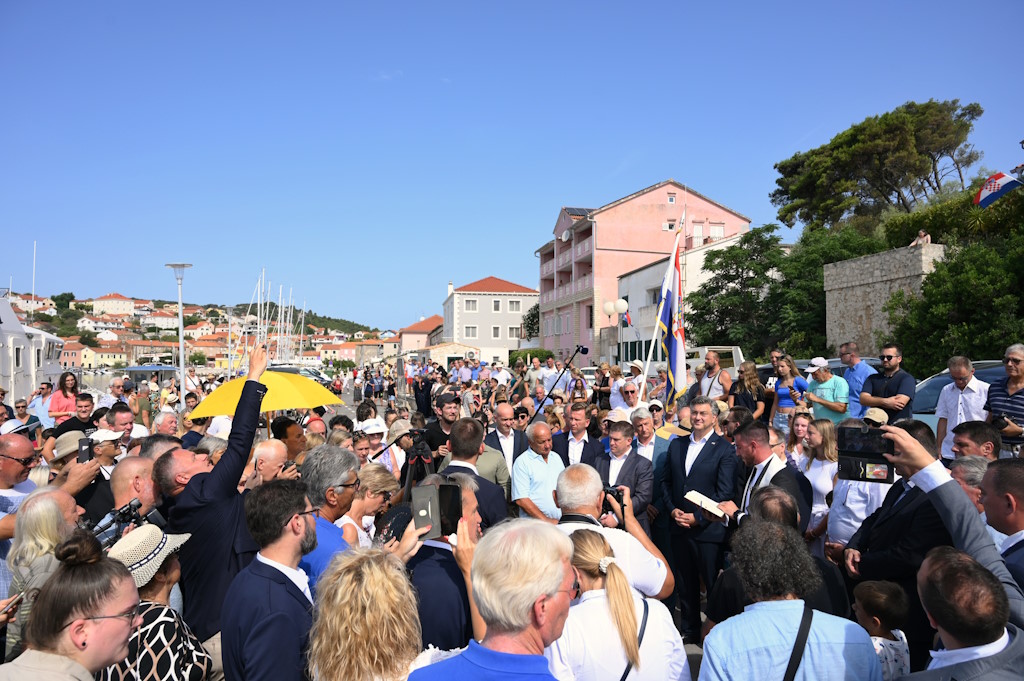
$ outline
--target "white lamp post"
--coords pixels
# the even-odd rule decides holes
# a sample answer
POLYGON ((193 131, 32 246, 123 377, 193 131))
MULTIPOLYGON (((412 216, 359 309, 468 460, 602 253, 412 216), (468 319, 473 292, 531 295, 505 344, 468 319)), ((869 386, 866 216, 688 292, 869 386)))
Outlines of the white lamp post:
POLYGON ((181 263, 171 263, 165 265, 173 270, 177 282, 178 290, 178 320, 179 342, 179 360, 180 376, 178 389, 180 394, 183 395, 185 379, 185 363, 184 346, 183 323, 183 310, 182 285, 184 270, 193 266, 191 264, 181 263))

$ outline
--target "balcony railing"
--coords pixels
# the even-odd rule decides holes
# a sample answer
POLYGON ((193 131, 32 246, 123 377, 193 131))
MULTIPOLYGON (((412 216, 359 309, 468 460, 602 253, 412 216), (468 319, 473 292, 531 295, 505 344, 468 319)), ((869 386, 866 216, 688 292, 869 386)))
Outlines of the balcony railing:
POLYGON ((541 272, 542 276, 551 274, 554 272, 555 262, 553 259, 541 265, 541 272))
POLYGON ((585 255, 591 253, 592 243, 592 237, 589 237, 576 245, 575 250, 575 254, 577 257, 585 255))

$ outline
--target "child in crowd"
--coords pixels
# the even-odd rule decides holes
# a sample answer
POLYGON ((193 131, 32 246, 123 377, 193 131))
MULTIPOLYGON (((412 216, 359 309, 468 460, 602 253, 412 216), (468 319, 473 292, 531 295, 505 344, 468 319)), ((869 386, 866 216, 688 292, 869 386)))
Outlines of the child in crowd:
POLYGON ((857 622, 869 633, 882 666, 883 677, 884 681, 890 681, 910 673, 909 649, 905 635, 898 627, 903 626, 908 614, 908 599, 902 588, 895 583, 886 581, 866 581, 858 584, 854 589, 855 601, 853 607, 857 622))

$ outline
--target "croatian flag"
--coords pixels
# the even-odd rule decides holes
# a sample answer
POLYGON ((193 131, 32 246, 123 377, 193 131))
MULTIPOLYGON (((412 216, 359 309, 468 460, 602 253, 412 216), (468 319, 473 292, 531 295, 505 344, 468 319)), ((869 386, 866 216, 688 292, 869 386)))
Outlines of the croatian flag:
POLYGON ((662 301, 658 323, 662 348, 667 360, 667 380, 665 400, 666 405, 674 402, 684 395, 686 390, 685 340, 683 324, 683 296, 680 257, 681 257, 679 240, 673 253, 664 279, 661 294, 662 301))
POLYGON ((988 178, 975 197, 973 203, 983 208, 986 208, 1005 194, 1022 185, 1020 181, 1009 175, 1000 172, 988 178))

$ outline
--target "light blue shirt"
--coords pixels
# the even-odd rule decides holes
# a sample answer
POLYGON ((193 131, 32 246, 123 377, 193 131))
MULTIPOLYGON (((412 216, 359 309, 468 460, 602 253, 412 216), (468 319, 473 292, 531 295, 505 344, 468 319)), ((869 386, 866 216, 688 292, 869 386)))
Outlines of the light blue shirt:
POLYGON ((847 368, 843 376, 849 387, 849 403, 848 411, 846 416, 853 418, 862 418, 866 408, 861 405, 859 397, 862 391, 865 380, 869 376, 878 372, 870 365, 863 361, 859 361, 855 366, 847 368))
MULTIPOLYGON (((512 500, 529 498, 545 516, 558 520, 561 516, 561 512, 554 502, 553 496, 558 476, 565 468, 558 454, 550 452, 546 460, 530 448, 515 460, 512 473, 512 500)), ((520 517, 529 517, 524 510, 520 509, 520 517)))
MULTIPOLYGON (((729 618, 714 627, 705 640, 699 680, 718 680, 783 679, 797 635, 804 607, 803 600, 762 601, 748 606, 742 614, 729 618)), ((795 676, 795 680, 816 681, 848 680, 853 681, 882 681, 882 670, 869 634, 855 622, 815 611, 802 660, 795 676)))
MULTIPOLYGON (((814 380, 810 380, 808 390, 825 401, 848 404, 849 400, 849 387, 845 379, 833 375, 829 380, 820 383, 814 380)), ((845 412, 837 412, 817 402, 812 404, 815 419, 827 419, 837 424, 848 417, 849 405, 845 412)))
POLYGON ((52 394, 44 400, 39 394, 28 404, 28 410, 38 418, 44 430, 53 428, 55 424, 55 419, 49 416, 49 408, 52 397, 52 394))

